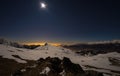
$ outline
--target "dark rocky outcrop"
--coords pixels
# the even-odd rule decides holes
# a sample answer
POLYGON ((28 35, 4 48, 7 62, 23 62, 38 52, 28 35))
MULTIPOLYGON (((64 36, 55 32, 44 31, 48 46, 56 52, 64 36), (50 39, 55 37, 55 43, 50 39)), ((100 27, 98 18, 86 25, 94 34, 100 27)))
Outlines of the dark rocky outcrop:
POLYGON ((85 76, 103 76, 103 74, 92 70, 88 70, 88 72, 87 70, 85 76))
POLYGON ((24 73, 22 70, 21 72, 21 69, 16 71, 11 75, 13 76, 103 76, 102 73, 99 73, 95 71, 84 71, 80 65, 78 64, 76 64, 72 63, 70 59, 65 57, 64 56, 63 60, 61 60, 58 58, 57 57, 53 58, 48 57, 48 58, 45 59, 41 58, 39 60, 35 61, 34 65, 32 66, 28 66, 22 69, 25 69, 24 73), (50 68, 45 70, 46 67, 50 68), (34 66, 35 65, 37 66, 34 66))
POLYGON ((79 74, 83 74, 84 72, 80 65, 79 64, 75 64, 71 62, 68 58, 64 57, 62 63, 63 69, 65 69, 65 71, 69 73, 69 72, 75 74, 73 75, 77 74, 75 75, 79 74))
POLYGON ((108 59, 111 63, 111 64, 116 66, 120 66, 120 58, 116 57, 108 57, 108 59))

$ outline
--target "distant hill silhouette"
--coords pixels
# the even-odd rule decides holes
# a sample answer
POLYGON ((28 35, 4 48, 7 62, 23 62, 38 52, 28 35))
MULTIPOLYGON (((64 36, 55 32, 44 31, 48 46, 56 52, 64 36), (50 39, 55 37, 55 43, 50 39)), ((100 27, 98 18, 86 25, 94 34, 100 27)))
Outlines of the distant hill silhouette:
POLYGON ((102 43, 92 44, 82 44, 68 45, 64 45, 63 47, 70 49, 76 52, 76 53, 80 53, 84 55, 85 54, 86 54, 90 53, 94 55, 98 54, 102 53, 100 54, 111 52, 116 52, 120 53, 120 43, 116 42, 116 43, 109 42, 111 43, 104 43, 100 44, 102 43))

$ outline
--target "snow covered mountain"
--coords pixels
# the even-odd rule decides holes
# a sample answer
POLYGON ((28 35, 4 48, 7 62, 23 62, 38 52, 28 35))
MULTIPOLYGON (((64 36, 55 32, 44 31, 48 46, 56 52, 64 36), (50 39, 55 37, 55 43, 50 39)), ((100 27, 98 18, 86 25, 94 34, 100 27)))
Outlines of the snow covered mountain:
POLYGON ((31 60, 38 60, 40 58, 53 57, 57 57, 62 58, 67 56, 68 57, 72 55, 73 57, 74 53, 75 52, 73 52, 68 49, 62 48, 63 47, 58 47, 50 45, 41 46, 33 50, 29 49, 19 48, 13 47, 8 45, 0 44, 0 55, 4 58, 14 59, 18 62, 24 63, 26 61, 22 60, 23 59, 31 60), (21 59, 15 57, 12 55, 18 55, 22 59, 21 59))
POLYGON ((93 56, 82 56, 68 49, 62 47, 58 47, 47 44, 47 45, 37 47, 37 48, 32 50, 30 49, 19 48, 13 47, 8 45, 0 44, 0 57, 1 55, 3 59, 4 58, 12 59, 18 62, 19 63, 27 63, 27 60, 37 60, 41 58, 45 58, 44 59, 48 57, 53 57, 51 58, 57 57, 61 59, 63 59, 65 57, 69 58, 73 63, 76 63, 81 65, 84 70, 93 70, 98 71, 104 73, 104 75, 112 76, 115 75, 120 75, 120 68, 119 63, 118 61, 118 65, 116 65, 112 64, 110 60, 108 59, 111 58, 115 58, 113 59, 117 58, 119 62, 120 58, 120 53, 114 52, 109 53, 105 54, 100 54, 93 56))

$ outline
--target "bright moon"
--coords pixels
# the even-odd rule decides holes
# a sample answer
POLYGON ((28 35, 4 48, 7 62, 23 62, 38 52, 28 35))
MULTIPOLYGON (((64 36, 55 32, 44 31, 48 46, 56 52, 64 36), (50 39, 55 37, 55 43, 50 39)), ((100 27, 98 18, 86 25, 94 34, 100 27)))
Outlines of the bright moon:
POLYGON ((41 8, 46 8, 46 4, 42 2, 40 4, 41 8))

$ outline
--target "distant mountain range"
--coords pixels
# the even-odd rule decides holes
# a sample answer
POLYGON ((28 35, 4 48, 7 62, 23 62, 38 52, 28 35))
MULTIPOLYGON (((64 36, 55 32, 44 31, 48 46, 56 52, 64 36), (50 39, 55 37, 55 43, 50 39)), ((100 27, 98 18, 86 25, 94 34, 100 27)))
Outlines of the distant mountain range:
POLYGON ((90 53, 94 55, 107 53, 110 52, 119 52, 120 54, 120 41, 118 40, 114 40, 112 41, 108 41, 100 42, 86 43, 77 44, 71 45, 63 45, 64 48, 67 48, 72 50, 76 52, 77 53, 84 54, 82 55, 90 53))
MULTIPOLYGON (((108 41, 94 42, 82 43, 70 45, 60 45, 63 47, 71 50, 79 54, 83 55, 87 54, 91 54, 94 55, 107 53, 112 52, 116 52, 120 53, 120 40, 111 40, 113 41, 108 41)), ((19 48, 34 49, 40 46, 41 45, 26 45, 20 44, 16 42, 9 41, 4 39, 0 39, 0 44, 8 45, 19 48)), ((45 46, 47 44, 46 42, 45 46)))

